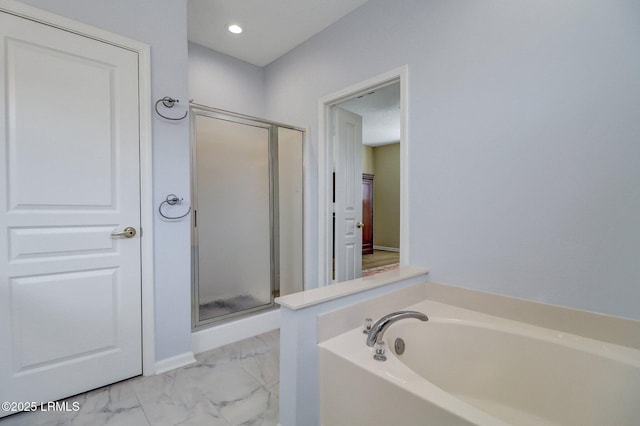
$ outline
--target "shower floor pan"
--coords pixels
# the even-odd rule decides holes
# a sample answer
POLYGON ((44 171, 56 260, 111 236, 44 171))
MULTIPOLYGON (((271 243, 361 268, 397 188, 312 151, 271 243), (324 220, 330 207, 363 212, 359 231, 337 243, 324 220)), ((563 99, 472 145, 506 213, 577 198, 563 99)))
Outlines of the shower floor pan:
POLYGON ((219 299, 199 304, 199 315, 200 321, 214 320, 218 318, 222 319, 231 315, 241 313, 249 310, 254 311, 260 308, 269 308, 274 304, 270 301, 266 302, 251 295, 241 295, 226 299, 219 299))

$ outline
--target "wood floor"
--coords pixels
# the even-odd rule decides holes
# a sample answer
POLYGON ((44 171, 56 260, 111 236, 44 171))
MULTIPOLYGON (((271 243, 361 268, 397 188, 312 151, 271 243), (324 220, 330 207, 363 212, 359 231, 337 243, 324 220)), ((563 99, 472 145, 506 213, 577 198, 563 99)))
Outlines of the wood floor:
POLYGON ((373 268, 392 264, 399 263, 399 252, 395 252, 379 250, 374 250, 374 254, 364 255, 362 257, 362 269, 365 270, 373 268))

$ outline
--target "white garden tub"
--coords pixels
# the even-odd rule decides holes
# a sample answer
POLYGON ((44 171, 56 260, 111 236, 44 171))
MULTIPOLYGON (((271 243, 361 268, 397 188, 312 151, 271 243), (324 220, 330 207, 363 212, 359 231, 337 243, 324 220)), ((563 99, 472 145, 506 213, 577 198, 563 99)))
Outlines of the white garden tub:
POLYGON ((388 345, 386 362, 373 360, 373 349, 366 346, 364 335, 359 328, 320 343, 321 419, 322 425, 434 425, 465 424, 492 425, 640 425, 640 350, 577 336, 426 300, 406 308, 426 313, 429 317, 428 323, 406 318, 394 324, 386 331, 384 338, 388 345), (394 340, 399 337, 404 340, 407 349, 401 356, 393 352, 394 340))

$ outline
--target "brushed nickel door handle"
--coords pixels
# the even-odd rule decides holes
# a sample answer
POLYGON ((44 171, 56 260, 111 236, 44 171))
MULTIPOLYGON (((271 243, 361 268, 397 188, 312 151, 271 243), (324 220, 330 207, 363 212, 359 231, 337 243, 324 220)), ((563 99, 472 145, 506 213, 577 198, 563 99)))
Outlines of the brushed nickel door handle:
POLYGON ((112 238, 113 237, 120 237, 131 238, 135 236, 136 234, 136 229, 132 227, 127 227, 121 232, 117 232, 111 233, 112 238))
POLYGON ((359 222, 355 225, 359 228, 363 228, 364 227, 364 223, 360 222, 359 222))

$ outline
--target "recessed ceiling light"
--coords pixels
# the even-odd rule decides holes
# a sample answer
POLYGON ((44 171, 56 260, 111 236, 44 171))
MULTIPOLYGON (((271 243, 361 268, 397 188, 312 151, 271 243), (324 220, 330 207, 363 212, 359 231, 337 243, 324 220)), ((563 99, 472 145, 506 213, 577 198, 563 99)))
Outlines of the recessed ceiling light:
POLYGON ((234 34, 238 34, 242 33, 243 29, 238 25, 234 24, 232 26, 231 24, 228 28, 229 31, 234 34))

